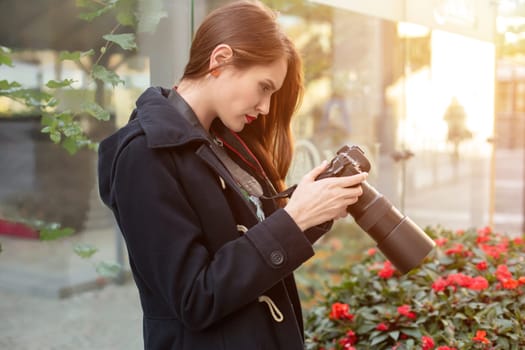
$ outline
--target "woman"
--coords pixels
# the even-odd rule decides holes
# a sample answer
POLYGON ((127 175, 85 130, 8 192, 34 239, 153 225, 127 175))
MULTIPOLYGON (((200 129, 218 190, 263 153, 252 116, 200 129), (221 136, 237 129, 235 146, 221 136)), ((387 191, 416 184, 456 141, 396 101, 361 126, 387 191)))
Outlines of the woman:
POLYGON ((150 88, 143 93, 128 124, 100 144, 99 177, 101 198, 113 211, 127 244, 131 268, 139 291, 144 315, 144 340, 146 349, 270 349, 303 349, 303 327, 298 295, 292 272, 313 255, 312 244, 327 231, 333 220, 347 215, 346 207, 355 202, 362 191, 359 185, 365 178, 365 174, 339 178, 315 179, 326 167, 326 162, 305 175, 288 202, 275 195, 284 189, 284 180, 292 155, 290 120, 300 98, 302 82, 300 58, 291 42, 278 27, 274 13, 258 2, 235 2, 217 9, 207 16, 195 35, 185 72, 177 87, 172 89, 150 88))

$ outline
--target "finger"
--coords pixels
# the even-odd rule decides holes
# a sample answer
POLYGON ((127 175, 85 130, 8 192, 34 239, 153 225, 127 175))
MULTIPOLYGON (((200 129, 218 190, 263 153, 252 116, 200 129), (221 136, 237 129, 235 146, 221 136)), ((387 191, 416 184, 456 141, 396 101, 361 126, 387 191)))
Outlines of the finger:
POLYGON ((344 188, 345 192, 343 192, 344 196, 344 198, 348 199, 352 198, 356 198, 362 195, 363 193, 362 187, 359 185, 355 185, 357 186, 348 187, 344 188))
POLYGON ((337 219, 341 219, 344 218, 349 215, 347 210, 345 209, 347 208, 343 209, 337 216, 337 219))
POLYGON ((325 160, 321 163, 321 164, 312 169, 310 172, 305 175, 305 179, 306 178, 310 180, 315 180, 328 166, 329 162, 325 160))
POLYGON ((364 172, 363 173, 359 173, 354 175, 341 177, 338 179, 341 179, 340 185, 344 187, 351 187, 359 184, 366 180, 367 176, 368 178, 368 173, 364 172))

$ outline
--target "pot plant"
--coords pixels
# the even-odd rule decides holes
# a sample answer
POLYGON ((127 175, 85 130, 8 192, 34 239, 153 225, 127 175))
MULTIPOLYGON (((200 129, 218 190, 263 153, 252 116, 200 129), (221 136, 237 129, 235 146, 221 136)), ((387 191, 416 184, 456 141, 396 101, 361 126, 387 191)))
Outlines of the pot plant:
POLYGON ((329 286, 323 296, 323 301, 309 310, 305 316, 307 350, 372 349, 464 350, 469 349, 521 349, 525 347, 525 244, 523 238, 512 238, 486 228, 454 231, 439 227, 425 229, 428 235, 434 239, 437 245, 433 253, 425 259, 420 267, 402 276, 374 247, 359 261, 341 272, 341 280, 335 285, 329 286))

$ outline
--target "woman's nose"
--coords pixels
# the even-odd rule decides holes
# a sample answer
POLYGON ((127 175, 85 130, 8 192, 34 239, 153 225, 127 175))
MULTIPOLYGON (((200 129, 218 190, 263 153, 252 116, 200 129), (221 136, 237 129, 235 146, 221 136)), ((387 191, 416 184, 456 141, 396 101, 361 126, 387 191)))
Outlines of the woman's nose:
POLYGON ((265 115, 269 113, 270 106, 271 96, 266 96, 260 101, 256 107, 256 109, 261 115, 265 115))

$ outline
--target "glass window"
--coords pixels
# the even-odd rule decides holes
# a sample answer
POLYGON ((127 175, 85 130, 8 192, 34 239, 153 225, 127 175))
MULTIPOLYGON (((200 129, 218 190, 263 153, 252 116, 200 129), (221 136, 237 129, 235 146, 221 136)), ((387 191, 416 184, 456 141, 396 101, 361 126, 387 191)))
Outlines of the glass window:
MULTIPOLYGON (((525 81, 521 61, 505 62, 496 55, 495 8, 491 2, 440 0, 352 1, 342 0, 262 0, 280 13, 279 20, 303 55, 306 90, 302 105, 292 122, 296 153, 287 180, 290 186, 324 159, 331 159, 342 145, 359 145, 372 165, 368 182, 419 226, 439 225, 455 230, 490 225, 496 230, 518 236, 523 230, 523 143, 525 139, 525 81)), ((119 262, 124 268, 116 281, 125 281, 129 274, 125 248, 110 211, 99 200, 96 177, 97 153, 84 149, 72 156, 42 133, 41 113, 0 95, 0 244, 0 292, 5 294, 1 311, 6 321, 0 327, 8 333, 0 343, 7 348, 42 346, 53 335, 50 347, 69 347, 81 340, 95 348, 141 348, 139 299, 134 288, 64 300, 58 299, 107 285, 109 281, 96 270, 99 263, 119 262), (77 232, 63 239, 44 242, 38 239, 38 227, 56 222, 77 232), (75 320, 75 325, 56 335, 56 324, 39 322, 28 328, 28 322, 41 314, 53 319, 75 320), (77 246, 98 251, 91 259, 81 259, 74 250, 77 246), (98 308, 105 301, 120 310, 101 318, 106 309, 98 308), (76 325, 85 319, 87 331, 76 325)), ((99 38, 115 29, 115 22, 80 22, 74 2, 64 2, 59 11, 45 2, 9 1, 2 5, 2 45, 12 48, 13 67, 0 65, 0 87, 7 81, 17 81, 33 92, 49 92, 48 80, 73 79, 71 85, 56 91, 60 111, 78 110, 84 101, 94 101, 110 113, 110 122, 100 122, 79 114, 78 120, 95 142, 126 123, 139 94, 150 85, 169 87, 179 79, 188 56, 192 33, 210 10, 230 0, 142 1, 138 11, 148 28, 128 29, 136 35, 138 50, 120 51, 99 38), (116 85, 94 81, 88 71, 95 63, 114 71, 120 77, 116 85), (76 61, 60 59, 63 50, 86 52, 93 47, 97 50, 76 61)), ((374 243, 349 217, 335 224, 333 231, 322 239, 317 250, 322 259, 314 259, 299 273, 318 273, 319 277, 297 278, 305 301, 312 302, 312 295, 321 288, 324 272, 350 262, 374 243)))

